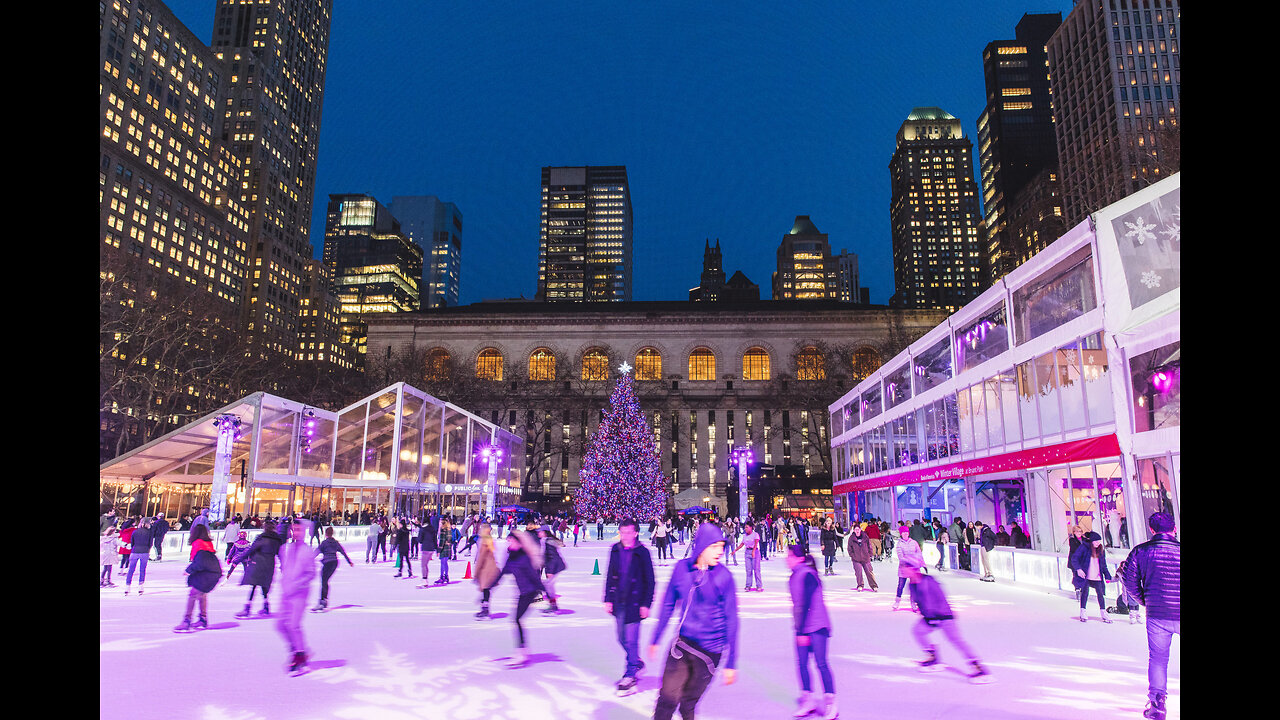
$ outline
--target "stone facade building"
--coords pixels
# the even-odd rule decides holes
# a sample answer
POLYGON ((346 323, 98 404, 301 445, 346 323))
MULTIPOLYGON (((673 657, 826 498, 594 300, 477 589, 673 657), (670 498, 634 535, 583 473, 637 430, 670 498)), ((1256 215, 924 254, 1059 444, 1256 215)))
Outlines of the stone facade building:
POLYGON ((483 303, 370 318, 366 370, 372 379, 409 382, 440 398, 472 410, 525 439, 524 490, 527 498, 557 500, 569 498, 575 490, 582 455, 626 361, 673 494, 695 487, 723 499, 729 479, 730 452, 734 445, 750 443, 758 462, 779 466, 804 466, 811 475, 830 471, 826 406, 917 337, 946 318, 944 311, 856 307, 834 301, 682 302, 656 301, 609 304, 483 303))

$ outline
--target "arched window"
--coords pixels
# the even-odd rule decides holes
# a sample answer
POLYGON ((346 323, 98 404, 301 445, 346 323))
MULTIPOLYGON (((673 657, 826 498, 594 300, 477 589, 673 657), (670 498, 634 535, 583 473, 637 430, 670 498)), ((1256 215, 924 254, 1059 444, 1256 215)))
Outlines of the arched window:
POLYGON ((801 350, 797 356, 797 364, 796 379, 801 380, 825 380, 825 358, 819 349, 814 346, 807 346, 801 350))
POLYGON ((688 380, 716 380, 716 364, 714 352, 704 347, 699 347, 692 352, 689 357, 689 365, 688 380))
POLYGON ((644 348, 637 353, 635 360, 635 380, 662 380, 662 356, 658 351, 652 348, 644 348))
POLYGON ((852 370, 853 380, 855 383, 865 379, 874 372, 881 366, 882 362, 878 352, 872 348, 864 347, 854 351, 852 359, 852 370))
POLYGON ((490 380, 503 381, 503 368, 504 360, 502 354, 498 350, 491 348, 487 348, 480 353, 477 359, 476 374, 476 378, 490 380))
POLYGON ((609 373, 609 360, 606 354, 597 348, 585 352, 582 359, 582 381, 603 381, 608 379, 609 373))
POLYGON ((429 351, 426 358, 425 369, 425 375, 426 379, 436 381, 447 380, 450 360, 450 355, 445 349, 437 347, 429 351))
POLYGON ((743 355, 743 380, 771 380, 771 375, 770 357, 767 351, 760 347, 752 347, 743 355))
POLYGON ((539 381, 547 381, 554 380, 556 375, 556 366, 555 357, 547 348, 538 348, 529 356, 528 376, 530 380, 539 381))

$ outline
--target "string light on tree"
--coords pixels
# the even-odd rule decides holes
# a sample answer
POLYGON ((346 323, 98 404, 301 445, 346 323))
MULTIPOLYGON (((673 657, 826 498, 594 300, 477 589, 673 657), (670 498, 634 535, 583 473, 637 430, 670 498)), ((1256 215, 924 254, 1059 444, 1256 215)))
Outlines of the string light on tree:
POLYGON ((629 365, 624 362, 619 368, 621 375, 610 398, 610 409, 606 411, 584 454, 579 487, 573 498, 576 511, 582 518, 647 519, 659 515, 666 510, 667 490, 657 449, 633 388, 629 365))

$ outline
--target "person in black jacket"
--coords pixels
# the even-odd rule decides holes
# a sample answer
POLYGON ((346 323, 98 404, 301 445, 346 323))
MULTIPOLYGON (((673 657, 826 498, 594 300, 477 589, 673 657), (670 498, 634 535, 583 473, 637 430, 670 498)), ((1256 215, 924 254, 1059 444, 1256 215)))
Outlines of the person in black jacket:
POLYGON ((615 617, 618 641, 626 653, 626 664, 623 676, 615 686, 619 695, 631 694, 636 689, 636 675, 644 668, 639 649, 639 636, 640 622, 649 616, 655 591, 655 576, 653 562, 647 547, 639 542, 639 526, 635 520, 628 519, 621 523, 619 529, 621 541, 611 547, 606 575, 603 602, 605 611, 615 617))
POLYGON ((251 589, 243 610, 235 615, 239 618, 246 618, 250 616, 251 604, 257 589, 262 588, 263 606, 258 615, 265 617, 271 615, 268 596, 274 576, 276 560, 280 547, 284 541, 273 523, 266 523, 261 532, 250 546, 243 559, 247 568, 240 581, 240 586, 249 585, 251 589))
POLYGON ((438 528, 436 524, 439 520, 433 515, 425 519, 418 532, 419 536, 420 559, 421 563, 421 577, 425 582, 418 588, 426 588, 430 585, 427 581, 429 577, 429 565, 437 550, 438 546, 437 538, 438 528))
POLYGON ((131 550, 126 578, 125 594, 128 595, 135 570, 140 564, 140 570, 138 594, 142 594, 146 576, 146 569, 152 542, 152 535, 150 530, 151 518, 146 518, 141 521, 141 526, 134 530, 131 537, 131 550))
POLYGON ((152 524, 151 530, 154 548, 156 552, 155 562, 159 562, 162 560, 163 548, 163 540, 165 535, 171 528, 162 513, 158 513, 152 524))
POLYGON ((406 570, 408 574, 407 578, 415 577, 412 571, 412 563, 409 556, 410 548, 410 530, 407 519, 401 518, 394 522, 396 550, 399 557, 398 564, 398 571, 394 577, 401 577, 406 570))
POLYGON ((516 627, 517 647, 517 656, 508 663, 508 668, 523 668, 528 662, 525 634, 520 620, 543 588, 540 578, 541 568, 541 557, 537 542, 524 531, 514 530, 508 536, 508 554, 504 565, 494 587, 507 575, 513 576, 517 584, 518 597, 516 610, 513 614, 513 621, 516 627))
POLYGON ((209 594, 221 578, 221 567, 206 525, 196 526, 193 533, 192 560, 184 572, 187 576, 187 583, 190 588, 183 620, 173 631, 179 633, 187 633, 208 627, 207 607, 209 594), (192 612, 198 601, 199 607, 198 621, 194 625, 191 621, 192 612))
POLYGON ((980 546, 980 562, 982 569, 981 581, 994 582, 994 577, 990 568, 989 553, 996 545, 996 535, 989 526, 979 521, 975 521, 976 534, 978 535, 977 539, 980 546))

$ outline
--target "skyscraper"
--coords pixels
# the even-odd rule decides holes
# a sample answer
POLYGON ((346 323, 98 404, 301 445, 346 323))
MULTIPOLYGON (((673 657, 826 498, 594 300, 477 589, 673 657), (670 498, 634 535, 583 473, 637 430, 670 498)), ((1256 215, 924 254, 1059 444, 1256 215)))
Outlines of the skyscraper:
POLYGON ((986 227, 985 251, 993 282, 1018 265, 1017 257, 1029 255, 1024 248, 1016 247, 1010 228, 1009 212, 1013 197, 1044 170, 1057 167, 1057 151, 1045 43, 1061 23, 1061 14, 1025 14, 1015 27, 1015 39, 992 41, 982 53, 986 90, 986 106, 978 121, 978 140, 984 219, 986 227))
POLYGON ((325 238, 322 261, 329 268, 340 305, 341 341, 356 348, 359 353, 365 352, 366 315, 370 313, 403 312, 415 311, 420 308, 420 282, 423 260, 423 250, 404 234, 398 221, 385 206, 368 194, 331 194, 327 210, 325 238))
POLYGON ((708 238, 704 244, 704 253, 703 270, 701 274, 699 286, 691 289, 689 293, 689 300, 711 302, 719 300, 721 292, 725 285, 726 277, 722 265, 722 255, 718 237, 717 242, 713 249, 708 238))
POLYGON ((804 299, 838 299, 838 268, 832 256, 827 234, 821 233, 811 221, 809 215, 800 215, 795 218, 793 226, 783 237, 776 254, 776 269, 772 278, 773 300, 804 299))
POLYGON ((988 285, 981 240, 982 223, 972 165, 972 144, 964 135, 959 119, 936 107, 916 107, 897 133, 895 151, 890 162, 891 184, 891 224, 895 280, 894 303, 900 307, 943 309, 953 313, 979 294, 988 285))
POLYGON ((842 302, 858 304, 869 304, 868 288, 860 287, 860 276, 857 254, 842 248, 841 254, 834 256, 834 260, 837 270, 837 298, 842 302))
POLYGON ((537 299, 549 302, 597 302, 630 300, 632 283, 632 206, 625 166, 542 167, 540 237, 537 299))
POLYGON ((313 250, 309 237, 332 6, 332 0, 217 0, 212 43, 230 76, 228 93, 221 101, 221 136, 241 162, 239 178, 240 199, 249 209, 251 279, 243 316, 245 331, 261 355, 273 353, 292 357, 299 345, 302 279, 313 250))
POLYGON ((1049 69, 1053 93, 1065 220, 1070 228, 1091 213, 1175 172, 1179 168, 1180 38, 1180 3, 1176 0, 1093 0, 1078 3, 1047 43, 1049 69))
POLYGON ((458 306, 461 268, 460 260, 462 241, 462 214, 454 203, 441 201, 436 196, 394 196, 389 206, 391 214, 400 222, 402 231, 423 250, 424 256, 421 290, 421 308, 458 306))

